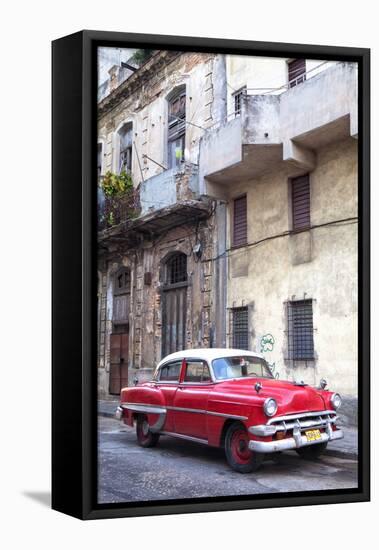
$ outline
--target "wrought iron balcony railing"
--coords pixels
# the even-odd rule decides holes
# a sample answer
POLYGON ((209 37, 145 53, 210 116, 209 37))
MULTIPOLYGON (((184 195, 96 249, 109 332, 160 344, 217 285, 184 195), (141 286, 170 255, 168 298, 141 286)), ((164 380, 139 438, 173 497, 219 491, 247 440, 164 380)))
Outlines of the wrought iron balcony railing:
POLYGON ((139 216, 140 210, 139 192, 135 189, 127 191, 124 193, 115 195, 110 197, 105 195, 101 187, 98 187, 98 230, 101 231, 112 227, 124 222, 131 221, 139 216))

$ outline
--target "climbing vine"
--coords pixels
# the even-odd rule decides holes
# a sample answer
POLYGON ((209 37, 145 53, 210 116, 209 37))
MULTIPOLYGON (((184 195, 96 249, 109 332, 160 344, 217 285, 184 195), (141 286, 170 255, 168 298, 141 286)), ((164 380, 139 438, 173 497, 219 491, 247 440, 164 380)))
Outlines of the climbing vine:
POLYGON ((99 217, 101 226, 110 227, 137 217, 139 213, 138 202, 131 175, 125 171, 117 174, 108 171, 102 179, 100 186, 104 194, 105 201, 101 209, 99 217))
POLYGON ((119 175, 108 171, 105 175, 101 183, 101 188, 103 189, 105 197, 113 197, 127 193, 133 191, 133 183, 131 175, 125 171, 122 171, 119 175))

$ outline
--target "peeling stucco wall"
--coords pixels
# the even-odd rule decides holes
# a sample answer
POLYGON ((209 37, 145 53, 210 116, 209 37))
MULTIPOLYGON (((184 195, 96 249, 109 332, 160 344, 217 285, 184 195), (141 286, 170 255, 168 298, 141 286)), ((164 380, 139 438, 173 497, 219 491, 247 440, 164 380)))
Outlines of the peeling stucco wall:
MULTIPOLYGON (((253 302, 251 348, 261 352, 261 339, 267 334, 273 335, 274 349, 265 352, 270 363, 281 378, 300 379, 316 385, 321 377, 326 378, 330 386, 344 394, 357 395, 357 222, 353 221, 311 229, 303 233, 278 237, 255 246, 239 248, 229 253, 228 307, 236 307, 253 302), (305 298, 313 299, 314 327, 314 343, 317 356, 316 361, 308 364, 299 362, 294 365, 285 362, 287 344, 285 306, 285 301, 305 298)), ((311 198, 311 225, 319 225, 357 216, 357 143, 352 137, 318 150, 316 167, 310 174, 311 198)), ((259 178, 241 183, 235 193, 247 192, 248 242, 252 243, 270 236, 280 235, 290 229, 290 216, 288 198, 288 170, 282 168, 259 178)))

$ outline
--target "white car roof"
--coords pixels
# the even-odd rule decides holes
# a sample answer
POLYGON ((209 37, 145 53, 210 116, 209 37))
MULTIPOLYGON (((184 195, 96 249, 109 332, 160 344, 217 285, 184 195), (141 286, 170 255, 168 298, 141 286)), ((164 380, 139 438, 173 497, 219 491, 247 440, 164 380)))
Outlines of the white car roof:
POLYGON ((168 361, 177 359, 192 358, 197 358, 206 360, 211 361, 218 358, 235 356, 238 355, 242 355, 263 358, 263 355, 258 353, 246 350, 227 348, 196 348, 194 349, 188 349, 181 351, 173 353, 165 357, 158 363, 157 368, 162 364, 168 361))

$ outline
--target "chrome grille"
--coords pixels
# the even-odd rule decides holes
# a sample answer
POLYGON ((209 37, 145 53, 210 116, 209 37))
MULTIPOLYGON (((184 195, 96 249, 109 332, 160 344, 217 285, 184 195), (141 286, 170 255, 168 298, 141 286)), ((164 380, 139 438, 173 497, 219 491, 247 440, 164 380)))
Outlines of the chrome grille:
POLYGON ((288 431, 296 428, 301 431, 312 428, 326 428, 332 424, 335 424, 338 418, 335 411, 322 411, 307 413, 302 413, 271 418, 267 424, 275 427, 277 431, 288 431))

